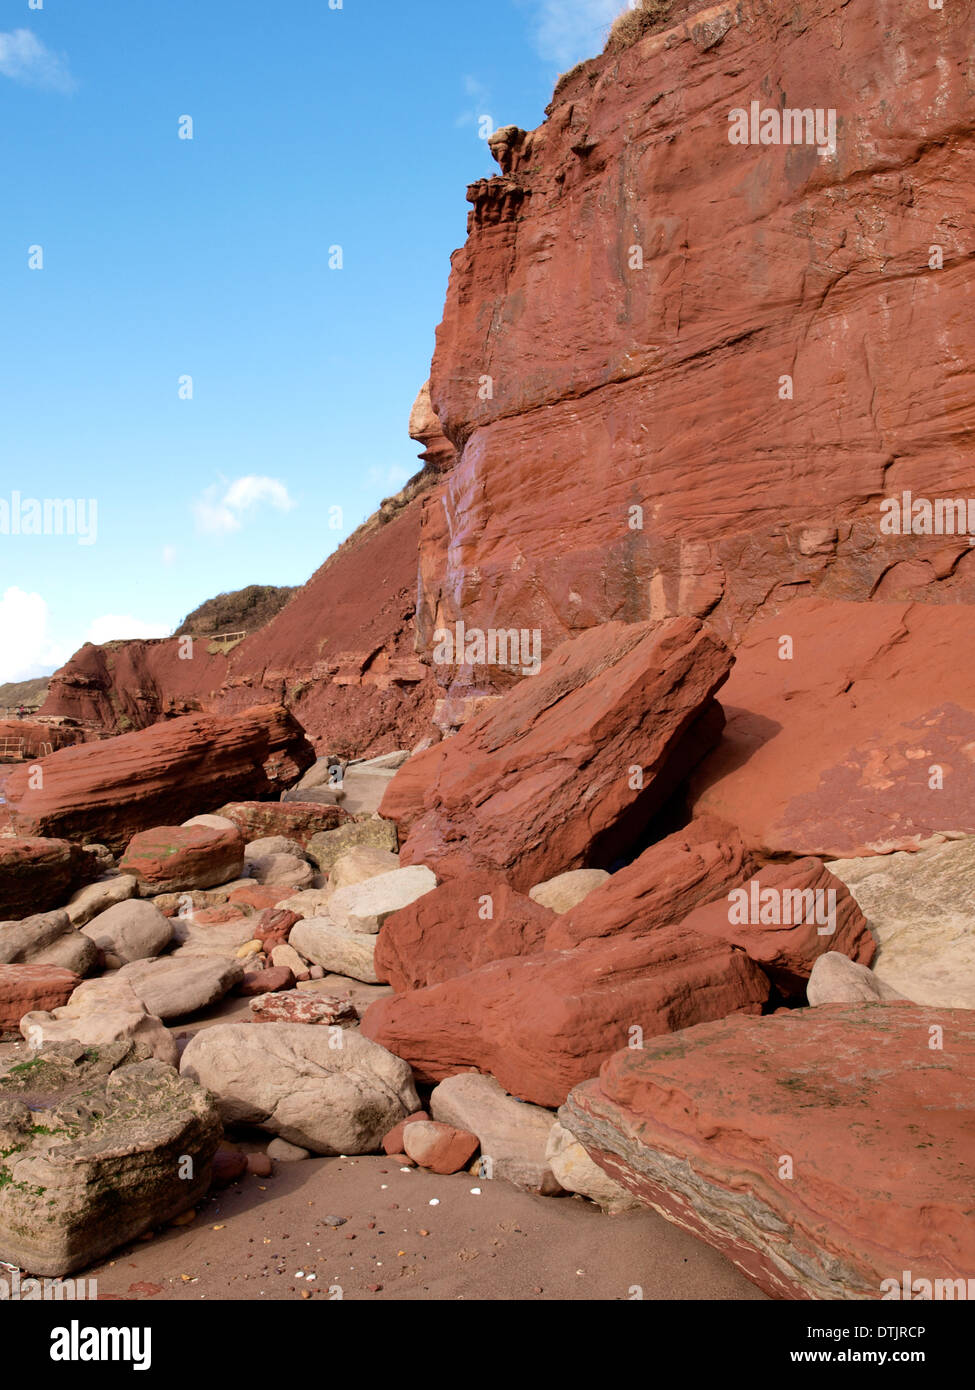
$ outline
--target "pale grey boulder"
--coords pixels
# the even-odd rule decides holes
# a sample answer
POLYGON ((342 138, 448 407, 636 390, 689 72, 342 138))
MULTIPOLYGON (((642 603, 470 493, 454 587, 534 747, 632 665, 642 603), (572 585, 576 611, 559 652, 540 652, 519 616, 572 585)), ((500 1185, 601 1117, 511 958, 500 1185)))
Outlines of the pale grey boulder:
POLYGON ((430 1100, 430 1113, 434 1119, 477 1135, 481 1146, 481 1171, 484 1178, 504 1180, 523 1190, 541 1195, 557 1195, 562 1189, 546 1154, 554 1117, 553 1111, 511 1097, 491 1075, 466 1072, 446 1079, 433 1090, 430 1100))
POLYGON ((247 1023, 220 1025, 200 1031, 184 1049, 180 1072, 215 1095, 225 1124, 252 1124, 311 1152, 328 1155, 372 1153, 378 1150, 386 1133, 420 1106, 409 1065, 356 1031, 302 1024, 252 1025, 247 1023))
POLYGON ((97 947, 89 938, 75 928, 64 909, 31 916, 19 921, 0 922, 0 964, 34 964, 58 966, 84 977, 95 965, 97 960, 97 947))
POLYGON ((293 927, 289 937, 289 944, 304 958, 330 972, 369 984, 383 984, 376 972, 375 959, 376 935, 347 930, 335 924, 330 917, 315 917, 302 920, 293 927))
POLYGON ((161 955, 173 938, 173 924, 150 900, 134 899, 121 901, 91 919, 81 930, 104 953, 106 965, 110 968, 117 968, 133 961, 148 959, 161 955))

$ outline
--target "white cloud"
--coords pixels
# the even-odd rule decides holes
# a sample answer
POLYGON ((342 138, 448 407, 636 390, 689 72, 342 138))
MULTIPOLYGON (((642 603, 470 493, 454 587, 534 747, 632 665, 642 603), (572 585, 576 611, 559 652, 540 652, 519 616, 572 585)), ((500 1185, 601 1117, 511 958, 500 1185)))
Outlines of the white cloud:
POLYGON ((83 640, 99 645, 113 640, 168 637, 173 629, 168 625, 148 622, 129 616, 109 614, 95 619, 91 624, 83 640))
POLYGON ((165 545, 162 549, 161 556, 162 562, 165 567, 171 567, 174 563, 177 557, 177 552, 176 547, 169 545, 165 545))
POLYGON ((264 476, 248 475, 227 484, 210 486, 192 506, 198 529, 209 534, 227 534, 241 529, 244 519, 262 506, 270 506, 282 512, 289 512, 296 505, 290 496, 286 486, 279 480, 264 476))
POLYGON ((0 597, 0 682, 24 680, 47 674, 64 664, 71 653, 51 638, 48 631, 50 613, 47 603, 40 594, 27 592, 11 586, 0 597))
POLYGON ((537 50, 544 61, 554 63, 564 72, 582 60, 596 56, 602 48, 613 20, 628 7, 626 0, 532 0, 536 14, 534 37, 537 50))
POLYGON ((65 92, 73 91, 76 85, 64 57, 49 50, 29 29, 19 29, 0 33, 0 74, 22 84, 65 92))

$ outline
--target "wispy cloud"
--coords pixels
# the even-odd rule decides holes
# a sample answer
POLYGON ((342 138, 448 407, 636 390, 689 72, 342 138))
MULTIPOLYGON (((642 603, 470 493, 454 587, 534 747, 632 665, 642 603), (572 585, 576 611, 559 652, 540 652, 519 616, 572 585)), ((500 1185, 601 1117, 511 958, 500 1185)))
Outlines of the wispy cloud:
POLYGON ((64 92, 74 91, 77 85, 71 75, 66 58, 49 50, 29 29, 18 29, 12 31, 0 32, 0 74, 23 85, 64 92))
POLYGON ((240 530, 245 519, 256 514, 261 507, 269 506, 281 512, 288 512, 296 506, 286 487, 280 480, 264 476, 246 475, 227 484, 212 485, 192 506, 198 529, 209 534, 226 534, 240 530))
POLYGON ((566 70, 583 60, 597 55, 601 50, 613 20, 627 8, 627 0, 530 0, 531 8, 535 11, 534 38, 538 53, 546 61, 566 70))

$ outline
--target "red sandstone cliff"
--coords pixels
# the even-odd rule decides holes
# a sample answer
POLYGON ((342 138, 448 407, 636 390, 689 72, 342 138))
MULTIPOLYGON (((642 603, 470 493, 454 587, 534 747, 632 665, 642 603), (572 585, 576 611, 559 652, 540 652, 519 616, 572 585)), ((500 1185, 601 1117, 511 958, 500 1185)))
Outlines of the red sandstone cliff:
POLYGON ((627 47, 582 64, 559 83, 546 123, 531 134, 509 127, 491 140, 502 174, 472 185, 468 244, 456 253, 432 371, 432 402, 459 455, 439 497, 427 499, 421 542, 420 638, 461 617, 478 628, 540 627, 545 655, 572 631, 614 618, 704 615, 734 639, 754 614, 774 612, 794 595, 971 602, 975 597, 975 560, 966 536, 884 536, 879 528, 882 497, 957 497, 971 492, 975 291, 970 231, 975 149, 971 6, 875 6, 864 0, 803 0, 797 7, 738 0, 703 8, 627 47), (835 154, 809 146, 730 144, 730 110, 777 107, 834 109, 838 125, 835 154), (939 245, 944 268, 928 267, 939 245))

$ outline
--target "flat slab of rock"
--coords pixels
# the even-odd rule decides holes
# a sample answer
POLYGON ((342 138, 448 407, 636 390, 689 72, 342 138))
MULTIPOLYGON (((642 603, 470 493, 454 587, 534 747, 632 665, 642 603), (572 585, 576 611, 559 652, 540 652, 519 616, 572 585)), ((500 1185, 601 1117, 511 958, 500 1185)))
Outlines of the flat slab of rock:
POLYGON ((328 887, 333 892, 400 869, 398 857, 395 853, 374 846, 358 845, 346 850, 336 858, 329 873, 328 887))
POLYGON ((375 816, 347 822, 335 829, 314 834, 307 842, 306 853, 316 864, 321 872, 329 872, 336 860, 350 849, 357 846, 366 846, 396 854, 398 850, 397 831, 393 822, 375 816))
POLYGON ((123 967, 114 978, 130 987, 143 1002, 148 1012, 164 1020, 181 1017, 207 1007, 222 998, 242 980, 244 968, 239 960, 230 960, 219 957, 197 957, 186 955, 134 962, 123 967))
POLYGON ((337 926, 351 932, 375 935, 391 914, 409 905, 437 887, 437 876, 425 866, 417 865, 381 873, 359 882, 340 888, 331 895, 328 901, 328 915, 337 926))
POLYGON ((99 872, 95 858, 67 840, 29 837, 25 838, 0 838, 0 919, 18 919, 61 907, 77 887, 99 872))
POLYGON ((180 1071, 216 1095, 225 1124, 250 1123, 312 1152, 329 1155, 371 1153, 380 1149, 384 1135, 403 1118, 420 1107, 408 1065, 352 1030, 334 1031, 317 1026, 281 1023, 269 1028, 249 1024, 219 1025, 196 1034, 183 1053, 180 1071))
POLYGON ((44 759, 44 788, 31 788, 28 768, 16 769, 4 788, 15 829, 26 835, 55 835, 94 840, 119 853, 137 832, 160 825, 180 826, 189 810, 209 812, 232 798, 270 796, 297 779, 315 757, 300 725, 283 706, 259 706, 235 715, 192 714, 164 721, 137 732, 63 749, 44 759))
POLYGON ((949 841, 914 853, 903 852, 871 858, 834 861, 826 866, 845 883, 862 910, 880 946, 872 969, 877 980, 917 1003, 954 1008, 975 1008, 975 837, 949 841))
POLYGON ((290 989, 277 993, 266 993, 252 999, 250 1005, 253 1021, 263 1023, 278 1023, 282 1022, 324 1026, 355 1026, 358 1022, 358 1013, 349 999, 294 989, 290 989))
POLYGON ((304 958, 328 971, 370 984, 386 983, 378 974, 375 957, 377 936, 350 930, 335 924, 329 917, 305 918, 292 929, 289 942, 304 958))
POLYGON ((719 736, 723 719, 713 697, 731 670, 732 655, 712 630, 692 617, 653 623, 605 623, 563 643, 542 665, 540 673, 520 681, 482 714, 475 715, 454 737, 410 759, 393 782, 380 810, 400 823, 403 864, 428 864, 443 878, 461 878, 474 867, 493 870, 522 892, 567 870, 608 864, 627 847, 719 736), (406 806, 396 784, 401 777, 408 788, 423 787, 421 803, 406 806), (642 773, 638 783, 630 771, 635 765, 642 773))
POLYGON ((139 833, 130 841, 120 862, 121 870, 136 876, 141 896, 207 889, 241 877, 244 866, 244 843, 238 831, 203 827, 161 826, 139 833))
POLYGON ((94 966, 97 959, 97 948, 89 938, 72 926, 66 911, 54 911, 25 918, 19 921, 0 923, 0 963, 53 965, 85 976, 94 966))
POLYGON ((17 1030, 24 1015, 35 1010, 51 1010, 66 1003, 75 989, 81 984, 81 977, 74 972, 56 966, 39 964, 0 964, 0 1031, 17 1030))
POLYGON ((562 1190, 546 1158, 546 1149, 553 1121, 552 1112, 517 1100, 507 1094, 492 1076, 470 1073, 452 1077, 438 1085, 431 1094, 430 1111, 435 1120, 476 1135, 481 1147, 481 1173, 484 1178, 504 1180, 523 1190, 544 1195, 554 1195, 562 1190))
POLYGON ((211 1161, 221 1136, 221 1122, 214 1102, 206 1092, 158 1060, 138 1060, 139 1051, 127 1042, 90 1050, 74 1043, 44 1046, 31 1061, 13 1066, 0 1075, 0 1181, 0 1258, 39 1276, 60 1277, 90 1265, 112 1250, 165 1223, 195 1204, 209 1187, 211 1161))
POLYGON ((975 1278, 975 1227, 970 1216, 975 1177, 975 1017, 967 1010, 932 1009, 904 1003, 859 1003, 785 1012, 761 1019, 738 1016, 688 1030, 615 1055, 595 1078, 574 1089, 558 1117, 608 1174, 665 1216, 720 1250, 774 1297, 805 1299, 881 1298, 885 1279, 901 1280, 903 1270, 927 1279, 975 1278))

